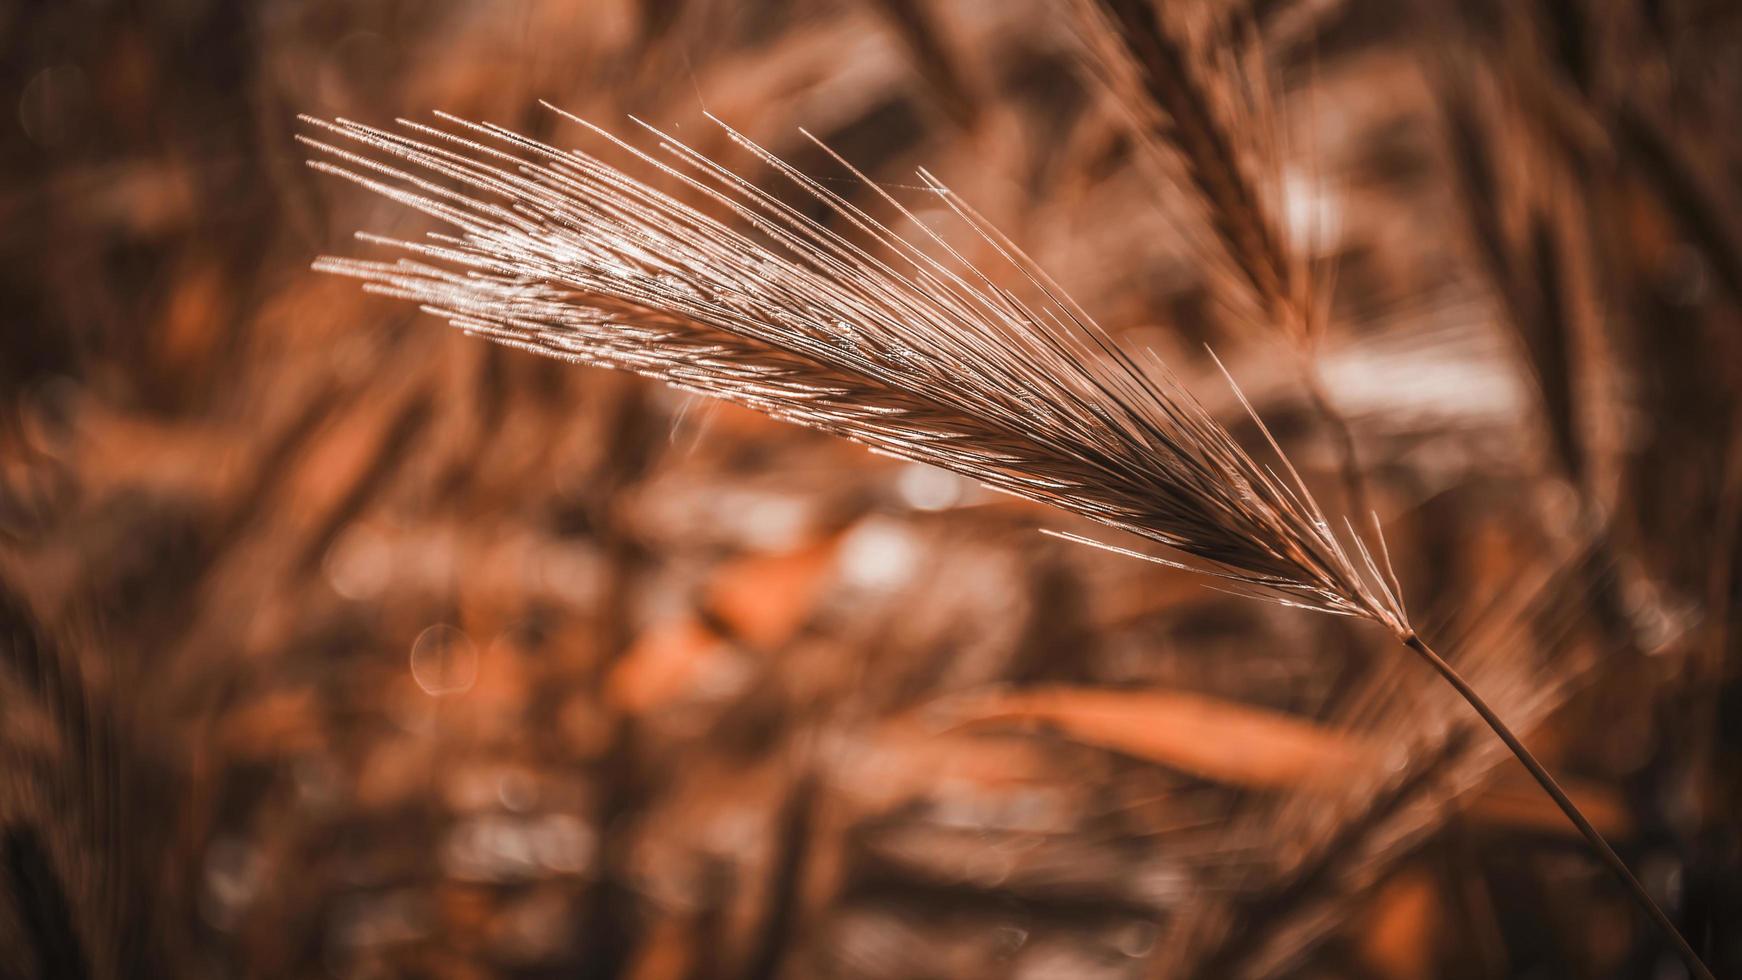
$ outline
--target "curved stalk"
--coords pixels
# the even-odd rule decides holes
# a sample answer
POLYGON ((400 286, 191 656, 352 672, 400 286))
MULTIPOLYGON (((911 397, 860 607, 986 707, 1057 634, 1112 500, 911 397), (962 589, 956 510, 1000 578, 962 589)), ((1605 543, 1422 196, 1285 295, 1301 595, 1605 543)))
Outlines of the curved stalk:
POLYGON ((1547 770, 1459 673, 1410 630, 1401 637, 1402 643, 1429 664, 1469 703, 1557 805, 1590 845, 1592 849, 1676 950, 1693 976, 1702 980, 1716 980, 1712 974, 1673 923, 1599 832, 1588 820, 1547 770))

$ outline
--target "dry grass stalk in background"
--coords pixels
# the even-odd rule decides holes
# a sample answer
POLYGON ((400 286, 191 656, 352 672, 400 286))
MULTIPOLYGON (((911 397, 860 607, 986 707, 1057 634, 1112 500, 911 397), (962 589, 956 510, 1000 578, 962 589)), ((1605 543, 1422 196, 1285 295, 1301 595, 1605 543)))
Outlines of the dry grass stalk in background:
POLYGON ((313 164, 439 219, 454 230, 419 243, 375 239, 418 256, 393 262, 326 259, 319 268, 362 279, 374 290, 419 303, 463 329, 536 352, 639 373, 863 443, 879 451, 943 467, 1001 490, 1050 504, 1180 551, 1248 592, 1297 606, 1376 621, 1438 672, 1475 709, 1568 817, 1698 976, 1711 976, 1667 917, 1553 778, 1469 684, 1416 634, 1390 577, 1355 534, 1359 570, 1292 467, 1285 478, 1258 464, 1186 393, 1140 366, 1016 250, 922 170, 922 180, 1020 271, 1045 301, 1032 306, 964 262, 936 233, 926 233, 957 262, 949 265, 737 134, 734 138, 891 256, 883 259, 662 133, 666 161, 613 143, 749 224, 759 241, 581 151, 565 152, 499 127, 447 118, 458 132, 405 122, 413 137, 349 122, 313 123, 363 147, 362 152, 305 139, 333 161, 313 164))
POLYGON ((1237 43, 1235 36, 1254 36, 1255 28, 1232 11, 1211 11, 1204 5, 1158 5, 1145 0, 1094 0, 1084 3, 1087 38, 1095 66, 1164 180, 1190 190, 1196 218, 1210 225, 1214 247, 1187 231, 1183 238, 1197 245, 1206 274, 1223 307, 1260 330, 1277 330, 1293 348, 1301 384, 1335 448, 1348 511, 1362 516, 1371 510, 1356 442, 1348 421, 1327 392, 1317 364, 1316 343, 1324 333, 1329 312, 1328 295, 1318 287, 1312 261, 1291 239, 1322 236, 1326 229, 1289 229, 1280 217, 1283 182, 1272 92, 1258 45, 1237 43))
POLYGON ((1260 320, 1294 335, 1309 335, 1322 326, 1320 312, 1313 309, 1308 269, 1288 244, 1273 201, 1262 186, 1278 183, 1276 159, 1266 104, 1260 98, 1261 79, 1250 79, 1233 44, 1191 43, 1189 33, 1220 35, 1237 29, 1230 25, 1210 22, 1191 32, 1181 21, 1194 12, 1207 21, 1202 6, 1181 5, 1162 8, 1142 0, 1097 0, 1087 6, 1091 46, 1103 74, 1147 150, 1163 159, 1161 170, 1183 172, 1185 185, 1195 191, 1200 210, 1239 286, 1227 292, 1242 292, 1260 320))

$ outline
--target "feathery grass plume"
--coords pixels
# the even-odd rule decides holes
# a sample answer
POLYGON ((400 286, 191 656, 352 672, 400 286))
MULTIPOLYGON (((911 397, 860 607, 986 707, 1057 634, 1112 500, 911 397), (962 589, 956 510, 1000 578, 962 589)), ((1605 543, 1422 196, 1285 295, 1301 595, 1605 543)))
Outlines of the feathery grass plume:
POLYGON ((465 330, 542 354, 638 373, 863 443, 876 451, 945 468, 999 490, 1052 505, 1177 550, 1250 595, 1381 624, 1455 688, 1537 780, 1699 976, 1711 975, 1618 856, 1500 717, 1410 626, 1395 582, 1350 527, 1362 566, 1358 568, 1294 469, 1282 458, 1284 477, 1255 462, 1158 363, 1147 372, 1020 251, 922 169, 925 185, 1028 280, 1041 299, 1032 305, 983 274, 864 174, 854 173, 953 261, 946 263, 728 127, 730 137, 888 254, 881 258, 657 129, 665 157, 649 155, 579 119, 569 118, 739 218, 759 237, 752 237, 578 150, 563 151, 499 127, 442 115, 452 130, 401 120, 402 132, 305 118, 360 149, 298 137, 328 158, 310 163, 443 221, 452 229, 418 243, 362 236, 412 254, 393 262, 324 258, 316 268, 361 279, 373 291, 417 302, 465 330))
POLYGON ((930 236, 961 268, 947 264, 729 129, 737 141, 890 253, 876 256, 662 133, 666 161, 611 141, 734 213, 762 237, 760 241, 613 169, 593 155, 542 145, 496 126, 445 117, 456 131, 403 122, 415 137, 349 122, 313 123, 362 146, 363 152, 306 139, 334 161, 313 163, 444 221, 456 231, 421 243, 383 241, 414 254, 395 262, 323 258, 317 268, 363 279, 375 291, 419 302, 466 330, 550 356, 633 371, 866 444, 879 451, 949 469, 999 490, 1053 505, 1180 551, 1247 590, 1298 606, 1375 620, 1401 636, 1409 630, 1395 590, 1363 547, 1359 569, 1292 468, 1283 477, 1256 462, 1163 370, 1147 372, 962 202, 922 171, 930 188, 1028 278, 1045 300, 1033 306, 965 264, 940 236, 930 236))

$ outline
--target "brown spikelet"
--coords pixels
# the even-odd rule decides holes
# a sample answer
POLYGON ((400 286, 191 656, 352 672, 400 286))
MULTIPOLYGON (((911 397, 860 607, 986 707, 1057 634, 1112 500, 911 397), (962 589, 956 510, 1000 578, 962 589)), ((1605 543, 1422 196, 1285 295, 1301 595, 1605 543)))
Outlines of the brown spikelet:
POLYGON ((1444 111, 1449 156, 1462 196, 1461 203, 1473 249, 1498 298, 1506 320, 1518 337, 1542 398, 1544 418, 1560 465, 1576 481, 1583 479, 1587 452, 1580 429, 1576 368, 1573 358, 1576 324, 1572 322, 1560 236, 1536 183, 1521 176, 1522 162, 1535 158, 1511 127, 1494 119, 1494 110, 1473 91, 1459 90, 1448 94, 1444 111), (1511 177, 1503 187, 1496 171, 1496 155, 1503 147, 1512 163, 1511 177))
POLYGON ((1220 247, 1204 257, 1209 268, 1227 267, 1230 272, 1206 277, 1222 294, 1223 304, 1282 334, 1294 346, 1301 385, 1337 457, 1346 507, 1357 515, 1371 512, 1357 441, 1349 424, 1322 383, 1313 347, 1324 326, 1307 260, 1289 245, 1271 195, 1265 195, 1260 179, 1279 181, 1271 129, 1274 113, 1263 74, 1235 41, 1238 31, 1256 29, 1227 15, 1208 17, 1190 5, 1158 5, 1146 0, 1086 0, 1091 44, 1105 79, 1132 120, 1140 140, 1165 160, 1160 172, 1182 175, 1220 247), (1205 43, 1188 44, 1185 20, 1194 12, 1210 23, 1198 26, 1205 43))
POLYGON ((1258 185, 1256 171, 1267 169, 1255 156, 1252 139, 1238 135, 1227 121, 1227 106, 1244 97, 1206 61, 1215 56, 1226 62, 1238 61, 1238 52, 1222 47, 1207 56, 1190 49, 1169 23, 1169 17, 1148 0, 1095 0, 1088 7, 1091 19, 1102 28, 1093 40, 1114 88, 1150 143, 1172 148, 1191 186, 1201 198, 1202 210, 1244 287, 1263 313, 1289 331, 1309 332, 1311 323, 1299 267, 1286 248, 1281 227, 1258 185))
POLYGON ((947 190, 931 181, 932 190, 1027 274, 1046 301, 1033 307, 973 269, 953 269, 734 133, 737 140, 892 254, 879 259, 667 136, 668 163, 637 152, 638 158, 732 211, 773 245, 768 247, 583 153, 559 151, 496 127, 450 120, 462 133, 407 123, 425 141, 348 122, 318 124, 367 148, 365 154, 309 140, 311 145, 345 164, 315 163, 443 220, 459 233, 434 235, 430 244, 391 243, 420 257, 391 263, 328 258, 319 268, 364 279, 377 291, 421 302, 467 330, 548 355, 636 372, 864 443, 882 452, 943 467, 1005 492, 1051 504, 1183 552, 1249 589, 1315 609, 1370 618, 1399 633, 1407 628, 1393 589, 1370 558, 1360 572, 1303 486, 1258 465, 1158 366, 1146 371, 947 190))

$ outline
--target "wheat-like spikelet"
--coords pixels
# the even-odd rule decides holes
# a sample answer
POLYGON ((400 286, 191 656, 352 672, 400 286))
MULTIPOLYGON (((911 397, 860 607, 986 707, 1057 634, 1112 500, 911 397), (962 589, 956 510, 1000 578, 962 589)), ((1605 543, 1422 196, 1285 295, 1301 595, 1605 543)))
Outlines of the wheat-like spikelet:
POLYGON ((1309 257, 1290 245, 1274 190, 1281 182, 1273 123, 1276 113, 1260 59, 1234 42, 1238 33, 1255 29, 1231 11, 1213 11, 1202 5, 1157 4, 1151 0, 1082 0, 1081 7, 1093 66, 1129 121, 1132 134, 1165 179, 1179 185, 1213 235, 1213 243, 1188 234, 1209 283, 1224 305, 1261 329, 1279 331, 1296 349, 1301 386, 1335 447, 1347 508, 1359 514, 1370 510, 1356 439, 1349 423, 1327 391, 1317 365, 1315 348, 1329 314, 1316 288, 1309 257))
POLYGON ((1290 249, 1265 181, 1279 178, 1271 149, 1259 136, 1268 134, 1268 107, 1260 101, 1265 81, 1240 68, 1241 56, 1227 36, 1236 28, 1208 16, 1204 9, 1155 4, 1150 0, 1084 0, 1081 5, 1095 68, 1125 114, 1140 145, 1161 162, 1160 171, 1184 186, 1214 236, 1216 247, 1202 249, 1207 266, 1225 273, 1213 278, 1225 299, 1296 340, 1304 340, 1318 327, 1305 261, 1290 249), (1187 36, 1191 13, 1199 14, 1198 32, 1211 34, 1218 43, 1193 45, 1187 36))
POLYGON ((1402 636, 1409 629, 1394 587, 1363 548, 1359 570, 1292 468, 1283 477, 1256 462, 1159 365, 1147 372, 961 201, 921 172, 934 191, 1026 275, 1044 299, 1032 305, 965 264, 937 235, 933 243, 959 262, 947 264, 741 137, 730 135, 888 252, 879 258, 662 133, 664 160, 618 145, 736 214, 760 241, 578 151, 562 151, 493 126, 446 118, 456 131, 405 122, 415 137, 349 122, 315 123, 363 147, 363 153, 308 140, 335 161, 313 163, 436 217, 454 229, 425 243, 388 242, 417 255, 394 262, 324 259, 318 268, 363 279, 376 291, 417 301, 464 329, 545 354, 639 373, 848 438, 896 456, 933 464, 1025 498, 1045 502, 1180 551, 1248 590, 1303 607, 1372 619, 1402 636))

